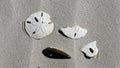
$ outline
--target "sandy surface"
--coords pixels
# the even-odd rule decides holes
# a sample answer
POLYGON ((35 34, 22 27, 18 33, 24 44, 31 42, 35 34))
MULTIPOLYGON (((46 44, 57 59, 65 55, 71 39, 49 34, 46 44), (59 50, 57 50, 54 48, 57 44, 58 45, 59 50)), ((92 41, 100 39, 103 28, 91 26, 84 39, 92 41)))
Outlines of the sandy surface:
POLYGON ((120 36, 119 38, 120 32, 120 1, 118 0, 0 0, 0 68, 52 68, 120 68, 120 36), (27 35, 24 31, 22 25, 26 18, 33 13, 41 10, 46 12, 50 14, 52 20, 55 24, 55 28, 53 33, 45 38, 41 40, 36 40, 29 37, 27 35), (74 25, 79 25, 84 28, 88 29, 88 33, 85 37, 75 41, 71 39, 65 37, 61 35, 58 31, 61 27, 72 26, 74 25), (62 50, 72 56, 72 57, 73 58, 64 60, 58 59, 51 59, 47 58, 41 53, 43 49, 47 48, 45 47, 54 47, 62 50), (82 47, 88 43, 93 41, 95 40, 97 41, 97 45, 99 49, 99 56, 96 58, 90 59, 86 59, 80 51, 79 51, 81 47, 82 47))

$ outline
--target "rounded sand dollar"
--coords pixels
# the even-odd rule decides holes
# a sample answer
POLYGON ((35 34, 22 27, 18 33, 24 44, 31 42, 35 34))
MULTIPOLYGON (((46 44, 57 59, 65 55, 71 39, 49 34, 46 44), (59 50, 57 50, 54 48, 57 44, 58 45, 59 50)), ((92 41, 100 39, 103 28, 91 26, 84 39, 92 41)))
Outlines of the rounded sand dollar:
POLYGON ((34 13, 27 18, 25 22, 25 29, 27 33, 28 33, 30 37, 37 39, 40 39, 46 37, 46 36, 51 34, 53 32, 54 28, 54 24, 51 20, 50 17, 51 16, 43 11, 38 12, 34 13))

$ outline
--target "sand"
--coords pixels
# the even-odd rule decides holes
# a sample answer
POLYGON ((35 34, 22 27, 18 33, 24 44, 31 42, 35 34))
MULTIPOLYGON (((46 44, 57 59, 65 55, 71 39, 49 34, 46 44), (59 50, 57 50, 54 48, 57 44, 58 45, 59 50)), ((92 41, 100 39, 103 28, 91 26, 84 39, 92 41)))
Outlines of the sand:
POLYGON ((120 32, 120 1, 118 0, 0 0, 0 68, 120 68, 120 36, 119 38, 120 32), (44 11, 50 14, 51 18, 51 20, 55 23, 55 27, 54 32, 50 35, 40 40, 36 40, 32 38, 29 37, 25 32, 23 28, 23 23, 27 18, 27 17, 33 13, 40 11, 44 11), (73 40, 65 37, 58 32, 58 31, 61 27, 72 26, 74 25, 78 25, 89 30, 86 36, 77 40, 73 40), (47 47, 54 47, 62 50, 68 54, 73 58, 70 59, 51 59, 46 57, 42 54, 42 50, 46 48, 47 47), (90 59, 86 59, 80 50, 82 47, 90 42, 97 40, 97 45, 99 49, 99 55, 95 58, 90 59))

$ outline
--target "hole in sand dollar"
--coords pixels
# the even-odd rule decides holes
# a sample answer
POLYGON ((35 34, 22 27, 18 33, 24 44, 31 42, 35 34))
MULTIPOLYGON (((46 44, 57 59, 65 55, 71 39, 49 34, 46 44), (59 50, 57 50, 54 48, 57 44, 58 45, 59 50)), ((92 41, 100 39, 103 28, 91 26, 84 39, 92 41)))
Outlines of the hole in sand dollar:
POLYGON ((43 13, 41 13, 41 17, 43 17, 43 13))
POLYGON ((39 22, 37 18, 38 17, 34 17, 35 21, 38 22, 39 22))
POLYGON ((89 48, 90 52, 93 53, 95 51, 91 48, 89 48))
POLYGON ((74 35, 75 38, 76 34, 76 32, 74 35))
POLYGON ((30 24, 32 22, 28 21, 26 22, 30 24))
POLYGON ((35 32, 34 30, 33 34, 37 33, 35 32))

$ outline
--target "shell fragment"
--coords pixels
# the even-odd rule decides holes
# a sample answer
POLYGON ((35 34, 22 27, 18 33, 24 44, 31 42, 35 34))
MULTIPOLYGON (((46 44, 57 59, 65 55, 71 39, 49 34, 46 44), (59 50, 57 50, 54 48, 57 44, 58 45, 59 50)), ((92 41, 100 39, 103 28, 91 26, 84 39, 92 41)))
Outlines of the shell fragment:
POLYGON ((63 34, 72 39, 77 39, 83 37, 87 34, 87 29, 81 28, 82 27, 75 25, 77 26, 63 28, 59 29, 63 32, 63 34))
POLYGON ((90 58, 95 57, 98 53, 98 49, 96 45, 96 41, 94 41, 84 46, 81 50, 85 55, 86 57, 90 58))

